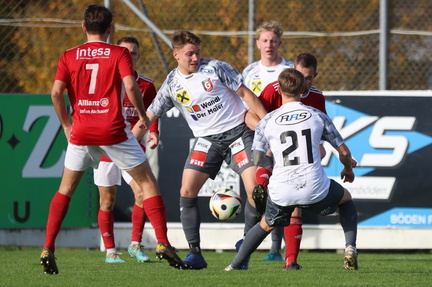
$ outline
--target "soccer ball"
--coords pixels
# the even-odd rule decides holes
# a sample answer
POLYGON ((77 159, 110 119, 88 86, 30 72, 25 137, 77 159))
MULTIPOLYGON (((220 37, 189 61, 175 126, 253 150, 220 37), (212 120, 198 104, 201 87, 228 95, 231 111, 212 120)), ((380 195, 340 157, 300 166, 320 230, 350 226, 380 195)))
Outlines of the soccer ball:
POLYGON ((222 189, 212 194, 210 198, 209 203, 209 207, 214 217, 220 220, 225 221, 233 220, 241 212, 242 208, 242 202, 241 198, 237 193, 230 189, 222 189))

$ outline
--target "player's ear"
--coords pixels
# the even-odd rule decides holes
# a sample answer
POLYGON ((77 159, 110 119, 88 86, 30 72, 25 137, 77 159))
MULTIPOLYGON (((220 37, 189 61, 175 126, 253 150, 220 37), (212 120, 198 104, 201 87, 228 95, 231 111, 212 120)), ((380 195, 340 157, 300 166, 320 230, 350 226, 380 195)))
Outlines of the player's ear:
POLYGON ((87 33, 86 26, 85 28, 85 24, 86 23, 82 22, 82 29, 84 33, 87 33))
POLYGON ((282 93, 280 85, 277 87, 277 93, 278 91, 279 95, 282 95, 282 93))
POLYGON ((177 61, 178 59, 178 54, 176 50, 173 50, 173 56, 177 61))

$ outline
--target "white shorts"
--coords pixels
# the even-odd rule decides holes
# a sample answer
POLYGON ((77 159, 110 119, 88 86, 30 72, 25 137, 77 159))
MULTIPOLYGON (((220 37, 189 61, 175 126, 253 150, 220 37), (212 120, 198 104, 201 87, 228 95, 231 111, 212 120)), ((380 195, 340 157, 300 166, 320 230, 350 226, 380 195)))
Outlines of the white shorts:
POLYGON ((96 145, 76 145, 68 143, 65 159, 65 167, 74 171, 83 171, 90 167, 97 168, 102 154, 104 154, 110 158, 119 169, 126 171, 130 170, 141 164, 146 160, 146 156, 138 142, 133 136, 127 140, 121 143, 113 145, 98 146, 96 145))
POLYGON ((113 162, 100 161, 98 167, 94 169, 94 181, 95 185, 100 186, 106 187, 115 186, 121 186, 121 176, 128 185, 132 181, 132 177, 125 171, 120 170, 113 162))

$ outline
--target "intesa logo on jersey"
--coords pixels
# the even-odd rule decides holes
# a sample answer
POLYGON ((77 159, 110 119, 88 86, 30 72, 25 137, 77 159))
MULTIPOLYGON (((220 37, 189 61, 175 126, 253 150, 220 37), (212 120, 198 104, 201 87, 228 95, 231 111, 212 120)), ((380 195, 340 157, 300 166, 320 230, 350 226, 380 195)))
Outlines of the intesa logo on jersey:
POLYGON ((99 57, 103 56, 107 57, 110 56, 111 50, 110 48, 103 48, 93 49, 89 47, 87 49, 83 49, 77 48, 76 53, 76 59, 85 59, 99 57))
POLYGON ((284 113, 279 116, 275 119, 275 123, 279 125, 292 125, 300 123, 307 120, 308 119, 312 116, 310 112, 306 110, 295 110, 285 113, 284 113))

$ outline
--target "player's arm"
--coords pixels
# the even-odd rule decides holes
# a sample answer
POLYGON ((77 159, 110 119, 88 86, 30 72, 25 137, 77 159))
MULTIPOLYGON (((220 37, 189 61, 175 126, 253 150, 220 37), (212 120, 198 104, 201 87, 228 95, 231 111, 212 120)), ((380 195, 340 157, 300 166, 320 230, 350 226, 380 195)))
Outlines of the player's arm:
POLYGON ((339 154, 339 158, 340 162, 344 165, 344 168, 341 173, 341 179, 345 182, 353 182, 355 177, 352 168, 353 163, 352 162, 352 156, 350 151, 346 144, 342 143, 339 147, 336 148, 339 154))
POLYGON ((260 120, 260 119, 256 113, 251 110, 248 110, 245 116, 245 122, 248 127, 252 130, 255 130, 257 125, 260 120))
POLYGON ((66 103, 64 95, 64 92, 66 88, 66 83, 60 80, 55 80, 51 92, 51 99, 56 113, 59 119, 67 140, 69 140, 72 126, 67 110, 66 103))
POLYGON ((141 140, 150 125, 149 120, 146 115, 144 104, 142 98, 141 92, 138 85, 136 81, 132 75, 128 75, 123 78, 123 83, 127 94, 131 102, 137 110, 139 117, 139 119, 132 130, 135 137, 139 140, 141 140))
POLYGON ((236 92, 246 103, 249 106, 251 110, 255 112, 257 116, 261 119, 267 114, 267 112, 265 108, 261 102, 256 95, 251 92, 246 86, 242 84, 238 90, 236 92))

